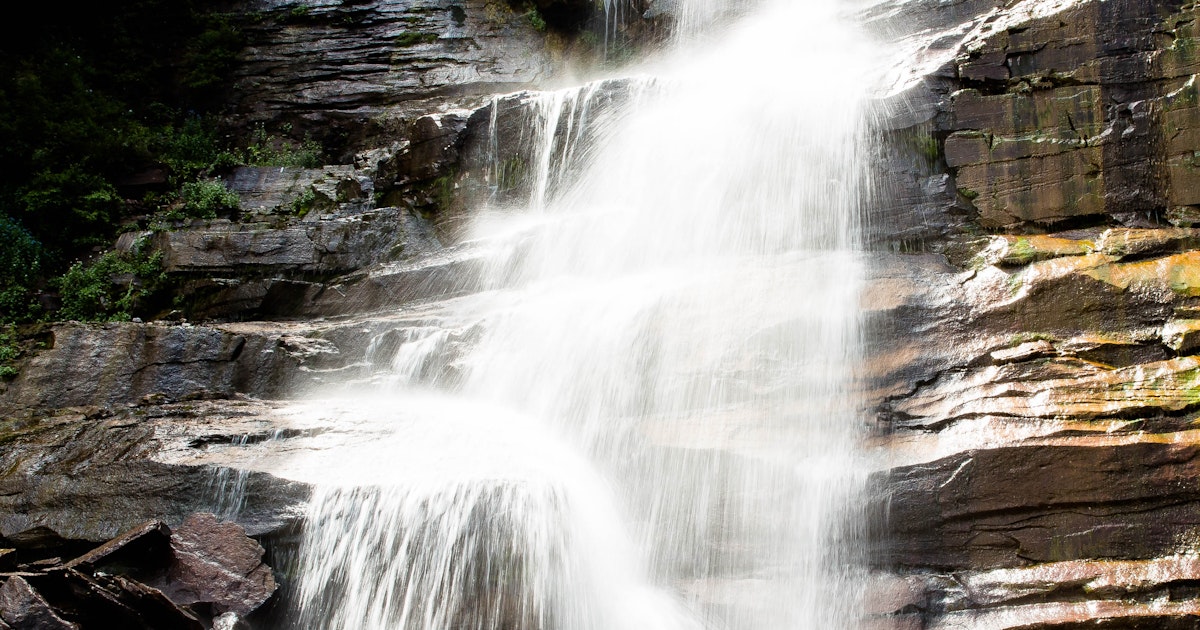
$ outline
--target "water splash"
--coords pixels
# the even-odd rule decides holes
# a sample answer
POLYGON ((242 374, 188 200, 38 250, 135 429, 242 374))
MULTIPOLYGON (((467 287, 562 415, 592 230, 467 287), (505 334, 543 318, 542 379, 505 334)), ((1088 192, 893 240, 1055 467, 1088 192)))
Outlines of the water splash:
MULTIPOLYGON (((389 352, 398 390, 380 402, 349 405, 368 438, 360 448, 341 449, 312 502, 302 556, 299 628, 630 630, 849 628, 857 624, 864 467, 856 449, 860 419, 851 381, 860 350, 858 304, 863 272, 860 248, 862 190, 867 189, 863 133, 871 48, 830 2, 761 2, 702 49, 685 49, 646 69, 655 79, 626 79, 618 116, 597 111, 602 84, 526 97, 526 195, 480 212, 470 237, 491 248, 482 291, 446 306, 461 316, 446 326, 476 330, 450 381, 429 374, 428 365, 445 365, 445 332, 413 331, 389 352)), ((499 158, 506 148, 497 133, 490 144, 496 189, 513 173, 499 158)), ((701 25, 732 4, 700 0, 690 6, 701 25)), ((493 101, 492 130, 500 127, 498 112, 504 98, 493 101)))

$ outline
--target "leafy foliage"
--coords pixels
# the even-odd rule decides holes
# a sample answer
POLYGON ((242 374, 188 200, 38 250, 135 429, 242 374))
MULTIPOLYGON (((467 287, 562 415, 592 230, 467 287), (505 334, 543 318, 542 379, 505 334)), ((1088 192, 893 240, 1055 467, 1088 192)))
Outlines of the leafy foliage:
POLYGON ((60 291, 62 306, 58 313, 60 319, 113 321, 128 320, 145 299, 165 282, 165 273, 162 268, 160 253, 146 253, 142 247, 130 252, 109 251, 88 264, 76 262, 55 283, 60 291))
POLYGON ((0 329, 0 379, 11 379, 17 375, 18 371, 14 363, 20 357, 21 351, 13 326, 6 326, 0 329))
POLYGON ((41 309, 33 295, 39 278, 44 254, 40 243, 33 239, 29 232, 6 216, 0 215, 0 323, 8 323, 36 318, 40 313, 41 309))
MULTIPOLYGON (((278 135, 268 133, 263 125, 257 125, 245 150, 243 162, 248 165, 255 166, 316 168, 321 165, 322 149, 320 143, 310 140, 298 144, 278 135)), ((292 131, 288 125, 282 130, 286 133, 292 131)))
POLYGON ((184 211, 187 217, 205 219, 215 218, 220 211, 236 209, 239 203, 239 196, 219 181, 208 180, 185 183, 181 189, 181 197, 184 211))

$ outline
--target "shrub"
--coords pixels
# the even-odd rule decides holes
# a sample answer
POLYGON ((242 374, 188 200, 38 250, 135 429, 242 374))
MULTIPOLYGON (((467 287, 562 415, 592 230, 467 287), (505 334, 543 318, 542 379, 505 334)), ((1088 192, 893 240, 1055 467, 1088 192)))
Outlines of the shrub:
POLYGON ((21 354, 21 350, 14 330, 12 326, 7 326, 0 329, 0 379, 10 379, 14 377, 18 374, 18 370, 14 364, 21 354))
POLYGON ((190 117, 178 128, 168 127, 160 135, 157 148, 160 152, 160 160, 170 169, 173 180, 177 182, 189 181, 219 169, 234 166, 241 162, 240 158, 233 153, 220 148, 215 130, 204 120, 198 117, 190 117))
MULTIPOLYGON (((245 164, 253 166, 317 168, 321 165, 322 149, 320 144, 310 139, 298 144, 291 140, 267 132, 262 125, 258 125, 252 134, 245 152, 245 164)), ((285 127, 284 132, 288 132, 291 128, 285 127)))
POLYGON ((44 254, 41 244, 32 237, 29 232, 6 216, 0 214, 0 323, 20 322, 35 319, 41 311, 34 297, 34 290, 41 272, 44 254))
POLYGON ((75 262, 65 274, 52 282, 60 291, 62 306, 58 313, 58 319, 113 321, 128 320, 146 298, 163 284, 165 276, 161 263, 161 252, 147 253, 140 247, 131 252, 107 252, 89 263, 75 262))
POLYGON ((190 182, 183 185, 180 192, 184 212, 187 217, 205 219, 215 218, 219 211, 238 209, 240 199, 237 193, 227 188, 222 182, 214 180, 201 180, 203 181, 190 182))

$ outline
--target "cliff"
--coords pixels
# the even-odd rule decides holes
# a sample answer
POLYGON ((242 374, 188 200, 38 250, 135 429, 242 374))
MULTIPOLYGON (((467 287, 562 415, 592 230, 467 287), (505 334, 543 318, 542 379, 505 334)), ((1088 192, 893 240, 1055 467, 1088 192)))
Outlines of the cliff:
MULTIPOLYGON (((1200 619, 1200 483, 1200 356, 1200 111, 1197 6, 1139 0, 912 1, 876 4, 863 12, 867 24, 906 52, 883 97, 876 136, 878 183, 870 213, 871 277, 863 301, 870 342, 860 384, 877 470, 870 483, 877 508, 870 534, 871 624, 901 628, 1185 628, 1200 619)), ((316 168, 240 167, 223 180, 240 198, 238 215, 145 235, 175 286, 175 311, 167 322, 48 325, 27 337, 16 377, 0 385, 0 534, 17 547, 22 532, 46 526, 69 540, 99 543, 152 518, 172 526, 225 500, 216 489, 235 476, 246 499, 221 513, 279 550, 290 543, 308 487, 271 474, 275 449, 317 449, 335 428, 288 411, 300 392, 321 387, 344 393, 381 382, 405 342, 430 327, 453 331, 437 339, 449 355, 472 338, 470 326, 452 327, 437 302, 480 289, 470 278, 480 253, 460 232, 463 214, 479 201, 527 191, 537 148, 523 143, 518 129, 540 115, 532 87, 561 71, 571 39, 539 29, 530 8, 480 1, 281 4, 263 0, 242 6, 252 25, 229 105, 238 124, 285 120, 329 143, 339 163, 316 168)), ((565 118, 586 105, 601 111, 628 98, 628 84, 608 80, 555 113, 565 118)), ((659 18, 627 16, 625 28, 650 39, 659 18)), ((561 9, 560 20, 604 20, 596 9, 561 9)))

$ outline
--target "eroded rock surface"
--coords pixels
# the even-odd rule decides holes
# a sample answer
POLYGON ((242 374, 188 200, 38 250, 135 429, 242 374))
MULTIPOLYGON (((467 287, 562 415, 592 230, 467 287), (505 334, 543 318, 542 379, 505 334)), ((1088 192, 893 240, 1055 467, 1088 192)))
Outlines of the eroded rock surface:
MULTIPOLYGON (((873 479, 882 506, 875 558, 884 578, 875 618, 883 627, 972 628, 1192 627, 1199 612, 1191 563, 1196 554, 1200 505, 1194 491, 1200 387, 1194 330, 1200 292, 1190 164, 1195 115, 1195 6, 1186 3, 1043 1, 926 3, 919 19, 902 28, 916 63, 905 78, 884 159, 896 166, 886 178, 877 240, 919 253, 880 257, 866 303, 875 342, 867 374, 883 468, 873 479)), ((889 20, 886 3, 874 14, 881 24, 889 20)))

